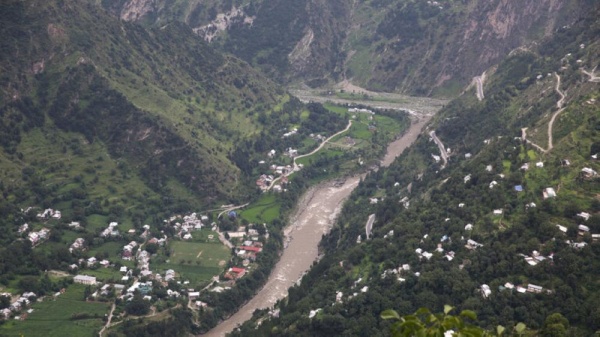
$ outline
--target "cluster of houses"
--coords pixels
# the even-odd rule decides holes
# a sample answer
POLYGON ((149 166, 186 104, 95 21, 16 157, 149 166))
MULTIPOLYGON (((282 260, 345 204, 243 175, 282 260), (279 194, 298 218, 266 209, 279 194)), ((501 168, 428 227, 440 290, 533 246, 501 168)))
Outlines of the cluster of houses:
POLYGON ((274 179, 274 177, 273 175, 269 175, 263 174, 256 180, 256 186, 260 188, 263 191, 267 190, 269 186, 270 186, 274 179))
MULTIPOLYGON (((14 300, 12 300, 10 305, 8 308, 0 309, 0 318, 7 319, 11 317, 11 316, 20 312, 30 305, 32 300, 38 296, 32 292, 25 292, 19 297, 14 300)), ((0 297, 7 297, 11 299, 13 298, 11 294, 7 293, 1 293, 0 297)), ((24 316, 15 316, 15 319, 19 319, 24 318, 24 316)), ((29 309, 26 313, 31 313, 34 309, 29 309)))
POLYGON ((298 129, 296 128, 294 128, 288 132, 283 134, 282 138, 286 138, 294 135, 298 133, 298 129))
POLYGON ((34 247, 49 238, 50 229, 47 228, 43 228, 36 232, 31 232, 28 234, 28 238, 34 247))
POLYGON ((119 235, 119 231, 115 228, 119 225, 118 224, 117 222, 110 222, 107 228, 104 229, 100 234, 100 236, 105 238, 108 237, 114 237, 119 235))
POLYGON ((37 216, 37 218, 42 219, 55 219, 57 220, 61 219, 62 216, 61 211, 56 210, 49 208, 47 209, 45 209, 42 213, 38 213, 37 216))
POLYGON ((131 242, 124 246, 121 255, 122 259, 127 261, 131 261, 133 258, 134 249, 138 246, 138 243, 135 241, 131 241, 131 242))
POLYGON ((540 254, 538 251, 534 250, 531 255, 532 256, 528 256, 524 254, 520 254, 529 265, 534 266, 541 262, 545 261, 546 260, 553 260, 553 254, 551 254, 547 257, 540 254))
POLYGON ((275 175, 280 176, 280 183, 273 186, 273 192, 282 192, 283 190, 282 185, 288 184, 288 180, 287 176, 293 172, 294 172, 294 168, 290 165, 282 166, 284 165, 276 165, 274 164, 269 167, 273 174, 262 174, 256 181, 256 186, 260 188, 263 191, 267 191, 275 179, 275 175))
POLYGON ((183 216, 179 215, 173 216, 170 219, 162 220, 166 223, 171 224, 176 231, 179 237, 185 240, 189 240, 193 238, 192 232, 197 230, 201 230, 209 220, 208 216, 204 215, 198 216, 196 212, 183 216))
POLYGON ((385 271, 381 274, 381 278, 384 279, 388 277, 395 276, 396 276, 398 281, 403 283, 406 279, 401 276, 405 275, 410 272, 411 268, 409 264, 403 264, 397 268, 384 270, 385 271))
MULTIPOLYGON (((528 287, 520 286, 515 286, 513 283, 507 282, 505 284, 498 287, 500 292, 505 291, 511 291, 511 293, 514 289, 517 293, 521 293, 523 294, 528 293, 539 294, 545 292, 551 295, 552 291, 550 290, 546 290, 541 286, 536 285, 531 283, 526 286, 528 287)), ((491 289, 488 284, 484 284, 480 286, 480 291, 483 298, 488 298, 492 293, 491 289)))
POLYGON ((350 108, 349 107, 348 112, 353 113, 367 113, 373 115, 375 114, 375 112, 371 110, 364 108, 350 108))
POLYGON ((443 9, 443 5, 442 7, 441 4, 437 1, 427 1, 427 4, 431 6, 437 7, 441 10, 443 9))
POLYGON ((256 241, 247 240, 241 245, 236 248, 236 255, 242 259, 243 259, 243 265, 248 266, 250 262, 254 262, 256 260, 257 256, 262 250, 262 242, 256 241))
MULTIPOLYGON (((121 257, 125 260, 136 260, 137 267, 140 271, 140 277, 147 282, 141 282, 134 278, 132 287, 127 288, 126 284, 130 284, 133 271, 124 266, 119 269, 122 274, 121 284, 100 284, 95 277, 83 274, 76 275, 73 280, 77 283, 98 287, 91 297, 105 296, 114 290, 117 295, 124 299, 131 299, 135 290, 143 294, 145 299, 150 300, 148 294, 152 289, 153 282, 158 282, 165 286, 176 279, 176 272, 171 269, 163 273, 153 273, 150 269, 150 259, 151 255, 148 251, 139 249, 139 243, 134 240, 123 246, 121 257)), ((163 221, 169 226, 173 226, 177 231, 177 235, 183 239, 190 239, 192 231, 201 229, 209 220, 209 216, 194 213, 183 215, 177 215, 163 221)), ((259 234, 255 228, 251 228, 246 232, 244 227, 244 235, 248 235, 253 241, 248 240, 238 247, 237 255, 243 258, 245 267, 252 261, 256 261, 256 255, 262 251, 262 243, 258 242, 259 234)), ((34 245, 38 244, 49 237, 50 229, 44 228, 38 231, 29 232, 31 229, 29 224, 24 224, 19 227, 19 233, 25 235, 34 245)), ((93 257, 86 259, 82 258, 75 264, 68 266, 72 272, 79 269, 100 266, 107 267, 112 266, 111 262, 105 259, 100 261, 93 257)), ((0 317, 11 317, 23 307, 29 304, 29 295, 24 294, 24 296, 15 301, 11 307, 0 311, 0 317)), ((139 236, 146 240, 147 244, 166 245, 167 237, 160 238, 153 237, 149 239, 151 226, 145 225, 143 234, 139 236)), ((99 234, 100 237, 113 237, 120 236, 117 222, 110 222, 107 227, 101 230, 99 234)), ((226 273, 225 278, 229 278, 231 283, 245 275, 247 269, 240 267, 232 267, 226 273)), ((74 253, 85 249, 87 243, 84 238, 78 237, 69 246, 69 252, 74 253)), ((47 209, 37 217, 47 219, 60 219, 60 212, 51 209, 47 209)), ((179 297, 181 293, 168 289, 168 296, 179 297)), ((73 229, 82 228, 79 223, 74 222, 68 225, 73 229)), ((198 297, 199 293, 190 288, 190 296, 198 297)), ((197 304, 198 307, 206 306, 205 302, 197 304)), ((129 234, 135 234, 136 230, 131 230, 129 234)), ((217 225, 213 223, 213 231, 217 225)), ((183 285, 190 282, 184 280, 183 285)), ((219 289, 223 291, 229 287, 219 289)))
POLYGON ((86 241, 82 238, 77 238, 71 245, 69 249, 69 252, 72 253, 76 250, 80 250, 83 249, 85 242, 86 241))

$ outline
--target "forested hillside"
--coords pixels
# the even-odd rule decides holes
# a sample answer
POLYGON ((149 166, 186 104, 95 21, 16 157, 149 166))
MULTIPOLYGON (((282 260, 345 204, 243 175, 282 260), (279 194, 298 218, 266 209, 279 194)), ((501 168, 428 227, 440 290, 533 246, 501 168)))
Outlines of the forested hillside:
MULTIPOLYGON (((174 23, 158 29, 147 30, 137 25, 114 20, 99 8, 81 1, 47 2, 33 5, 15 1, 4 4, 1 23, 4 36, 1 56, 3 69, 2 126, 7 136, 2 138, 4 157, 14 167, 3 172, 17 185, 22 167, 29 165, 42 167, 49 159, 27 153, 28 149, 18 148, 22 142, 36 137, 65 138, 64 143, 54 139, 51 144, 66 154, 69 146, 84 151, 90 146, 99 146, 105 149, 114 161, 145 177, 145 184, 157 191, 166 188, 188 187, 205 200, 230 198, 236 190, 240 172, 228 157, 236 141, 258 134, 264 128, 276 124, 279 117, 258 119, 259 114, 281 116, 285 119, 291 110, 282 111, 283 103, 288 100, 284 93, 241 61, 215 52, 182 24, 174 23)), ((43 148, 47 142, 37 141, 43 148)))
POLYGON ((368 175, 361 183, 343 210, 336 226, 322 241, 324 256, 274 310, 260 312, 235 335, 329 336, 334 335, 386 336, 390 334, 390 322, 381 319, 380 314, 387 309, 395 309, 402 315, 411 314, 422 306, 441 313, 445 304, 478 312, 479 325, 490 329, 499 324, 510 328, 522 321, 534 334, 558 336, 589 336, 600 329, 600 319, 597 302, 600 298, 599 276, 600 264, 600 189, 598 153, 600 149, 600 95, 598 80, 591 70, 597 66, 600 47, 599 13, 597 8, 537 45, 514 52, 489 73, 482 87, 483 97, 478 100, 475 85, 443 109, 411 148, 390 167, 368 175), (367 233, 366 225, 371 215, 375 217, 372 231, 367 233))

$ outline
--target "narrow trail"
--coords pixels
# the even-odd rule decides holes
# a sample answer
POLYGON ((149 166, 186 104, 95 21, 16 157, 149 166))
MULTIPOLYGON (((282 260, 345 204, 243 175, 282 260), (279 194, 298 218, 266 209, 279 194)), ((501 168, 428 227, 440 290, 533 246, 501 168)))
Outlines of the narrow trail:
POLYGON ((110 327, 111 322, 113 313, 116 307, 116 305, 114 302, 111 307, 111 309, 108 315, 108 318, 106 323, 100 331, 99 333, 99 337, 102 337, 105 330, 109 327, 110 327))
POLYGON ((555 71, 554 75, 556 76, 557 82, 555 87, 555 91, 559 94, 561 98, 557 101, 556 105, 558 109, 552 116, 550 121, 548 125, 548 147, 549 148, 545 149, 529 140, 526 137, 526 132, 527 128, 522 128, 522 139, 533 146, 539 150, 543 153, 547 153, 553 149, 553 126, 556 119, 559 114, 564 110, 563 105, 566 98, 565 93, 561 91, 560 87, 561 81, 561 77, 555 71))

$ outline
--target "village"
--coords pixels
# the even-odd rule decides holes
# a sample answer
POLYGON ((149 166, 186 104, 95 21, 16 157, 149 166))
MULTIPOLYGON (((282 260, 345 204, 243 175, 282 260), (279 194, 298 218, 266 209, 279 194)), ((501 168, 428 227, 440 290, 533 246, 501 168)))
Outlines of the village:
MULTIPOLYGON (((124 242, 119 253, 110 258, 87 257, 90 246, 83 237, 79 237, 69 244, 68 251, 74 256, 80 256, 75 262, 67 267, 74 284, 80 284, 90 288, 86 301, 107 302, 118 300, 128 304, 137 295, 152 305, 166 300, 184 303, 191 309, 206 308, 206 304, 198 299, 202 292, 222 292, 234 286, 236 281, 245 276, 248 270, 256 267, 256 258, 262 251, 263 244, 269 237, 266 224, 239 226, 232 231, 221 232, 216 222, 211 222, 208 214, 189 213, 182 215, 175 215, 162 221, 164 228, 159 237, 149 225, 144 225, 141 230, 130 229, 123 233, 119 230, 119 223, 112 221, 97 233, 97 237, 114 242, 122 242, 125 234, 134 240, 124 242), (185 277, 179 269, 181 263, 170 263, 165 258, 165 253, 172 255, 183 254, 195 246, 210 248, 220 247, 219 274, 193 278, 194 282, 185 277), (177 243, 186 245, 177 247, 177 243)), ((30 306, 37 301, 55 300, 66 290, 64 289, 50 296, 41 296, 32 292, 26 292, 21 295, 3 292, 0 297, 6 297, 10 304, 7 308, 0 310, 0 319, 9 319, 24 320, 35 310, 30 306)), ((52 226, 61 219, 60 210, 46 209, 36 217, 40 223, 34 227, 26 223, 19 227, 18 233, 35 248, 49 239, 52 226), (52 224, 46 222, 53 219, 52 224)), ((78 222, 72 222, 65 225, 74 230, 85 231, 78 222)), ((196 255, 197 267, 201 271, 203 264, 201 256, 205 249, 196 255)), ((225 214, 229 222, 235 221, 237 214, 233 210, 225 214)), ((34 209, 30 207, 22 212, 26 214, 34 209)))

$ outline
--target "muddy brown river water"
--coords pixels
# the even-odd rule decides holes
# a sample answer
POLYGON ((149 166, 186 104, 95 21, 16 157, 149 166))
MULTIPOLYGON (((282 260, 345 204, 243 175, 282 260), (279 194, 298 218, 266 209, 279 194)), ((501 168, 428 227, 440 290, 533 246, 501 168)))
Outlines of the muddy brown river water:
MULTIPOLYGON (((289 242, 280 259, 273 270, 265 286, 248 302, 236 313, 203 336, 223 336, 231 331, 237 326, 251 318, 253 312, 257 309, 272 307, 277 301, 287 296, 288 290, 310 267, 318 255, 318 246, 323 234, 327 233, 334 223, 342 207, 344 201, 358 184, 361 177, 357 175, 347 179, 343 184, 336 184, 332 182, 323 183, 309 189, 302 197, 295 212, 290 219, 290 224, 285 230, 286 237, 289 238, 289 242)), ((413 143, 430 117, 426 116, 414 122, 406 133, 388 146, 387 153, 382 162, 382 166, 387 166, 411 144, 413 143)))

